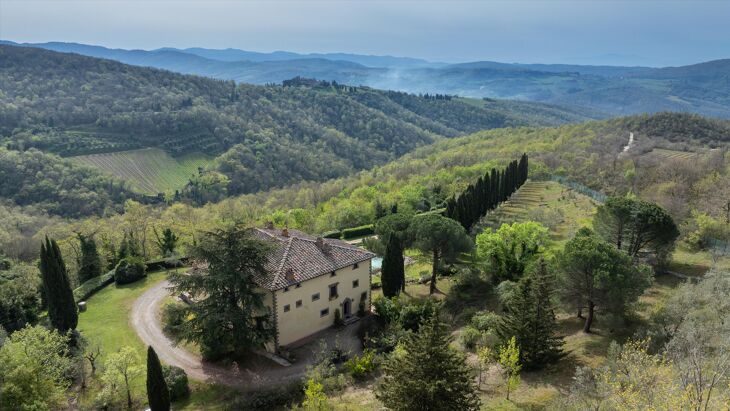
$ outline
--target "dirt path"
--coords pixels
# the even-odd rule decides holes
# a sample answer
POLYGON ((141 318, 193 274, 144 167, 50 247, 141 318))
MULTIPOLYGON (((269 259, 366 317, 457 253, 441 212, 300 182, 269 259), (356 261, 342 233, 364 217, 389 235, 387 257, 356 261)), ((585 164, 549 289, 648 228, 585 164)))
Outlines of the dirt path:
POLYGON ((634 133, 632 132, 630 132, 629 140, 627 145, 623 147, 623 152, 627 152, 632 146, 634 142, 634 133))
MULTIPOLYGON (((153 347, 162 362, 182 368, 190 378, 242 389, 253 389, 287 383, 303 376, 307 365, 312 362, 319 345, 315 341, 292 351, 299 361, 288 367, 284 367, 262 357, 252 360, 251 364, 241 365, 234 363, 230 366, 203 361, 200 356, 174 344, 163 332, 158 316, 160 304, 170 294, 168 289, 170 285, 167 280, 163 280, 148 290, 135 301, 130 314, 130 323, 144 343, 153 347)), ((322 333, 320 338, 326 340, 331 348, 339 334, 340 342, 347 351, 358 352, 358 342, 354 334, 357 325, 348 327, 339 333, 331 329, 322 333)))

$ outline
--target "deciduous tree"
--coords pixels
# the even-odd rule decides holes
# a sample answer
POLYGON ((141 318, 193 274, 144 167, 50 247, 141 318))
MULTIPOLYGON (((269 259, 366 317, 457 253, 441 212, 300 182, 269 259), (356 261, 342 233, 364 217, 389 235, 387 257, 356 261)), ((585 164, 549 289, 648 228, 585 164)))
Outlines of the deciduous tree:
POLYGON ((635 264, 629 255, 604 241, 587 228, 582 228, 565 246, 564 250, 557 256, 561 274, 561 287, 562 295, 566 302, 579 309, 585 307, 588 311, 584 326, 584 332, 590 332, 594 317, 595 307, 600 307, 607 312, 622 315, 630 303, 635 302, 652 281, 651 271, 648 267, 635 264))

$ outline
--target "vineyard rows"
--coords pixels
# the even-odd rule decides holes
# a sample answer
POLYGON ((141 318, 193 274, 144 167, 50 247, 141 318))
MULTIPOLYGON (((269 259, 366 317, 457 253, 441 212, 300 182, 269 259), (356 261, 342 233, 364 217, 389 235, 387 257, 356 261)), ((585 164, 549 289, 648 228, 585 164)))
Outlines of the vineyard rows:
POLYGON ((163 150, 154 148, 143 149, 101 154, 95 154, 71 157, 72 161, 99 169, 103 172, 109 174, 126 181, 136 190, 146 194, 156 194, 162 192, 168 193, 181 188, 187 183, 190 177, 198 172, 198 167, 204 167, 210 162, 209 158, 201 154, 190 154, 176 159, 163 150))

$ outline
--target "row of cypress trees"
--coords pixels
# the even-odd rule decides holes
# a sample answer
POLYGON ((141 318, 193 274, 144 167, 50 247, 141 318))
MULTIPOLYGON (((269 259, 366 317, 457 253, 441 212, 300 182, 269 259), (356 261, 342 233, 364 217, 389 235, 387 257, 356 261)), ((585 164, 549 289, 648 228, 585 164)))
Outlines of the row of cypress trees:
POLYGON ((452 196, 446 203, 446 216, 457 221, 468 231, 486 212, 495 208, 502 202, 506 200, 528 179, 528 157, 526 153, 521 156, 520 161, 514 160, 506 168, 501 171, 494 169, 479 178, 476 183, 470 185, 458 196, 452 196))

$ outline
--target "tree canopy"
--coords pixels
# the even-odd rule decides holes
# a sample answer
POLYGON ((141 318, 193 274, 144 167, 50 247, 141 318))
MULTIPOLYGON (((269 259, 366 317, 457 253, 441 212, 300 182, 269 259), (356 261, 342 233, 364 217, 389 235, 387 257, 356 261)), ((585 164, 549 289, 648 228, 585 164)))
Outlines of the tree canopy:
POLYGON ((595 308, 599 307, 604 311, 622 316, 631 303, 635 302, 652 281, 652 272, 647 266, 635 265, 633 259, 627 254, 604 241, 589 229, 583 227, 565 246, 564 250, 558 254, 558 263, 561 273, 560 289, 563 297, 569 305, 579 310, 584 308, 588 310, 584 326, 584 332, 590 332, 594 317, 595 308))
POLYGON ((397 411, 458 410, 478 410, 480 405, 477 389, 471 370, 466 364, 464 355, 449 346, 451 338, 445 326, 434 316, 423 324, 418 333, 408 334, 402 346, 403 350, 390 356, 383 367, 384 375, 376 389, 376 396, 389 409, 397 411))
POLYGON ((458 253, 470 251, 473 247, 473 243, 462 226, 457 222, 451 219, 439 215, 431 214, 430 215, 420 216, 414 218, 409 228, 413 242, 413 246, 424 252, 432 253, 432 269, 430 287, 430 293, 433 294, 436 289, 437 273, 439 269, 439 264, 442 258, 454 258, 458 253))
POLYGON ((265 264, 273 245, 257 238, 245 227, 236 225, 205 233, 198 244, 192 248, 190 256, 197 264, 188 273, 172 273, 170 279, 175 293, 188 293, 196 303, 182 307, 186 320, 181 328, 180 339, 200 343, 205 358, 216 358, 258 347, 271 340, 274 336, 271 318, 255 279, 268 275, 265 264))

